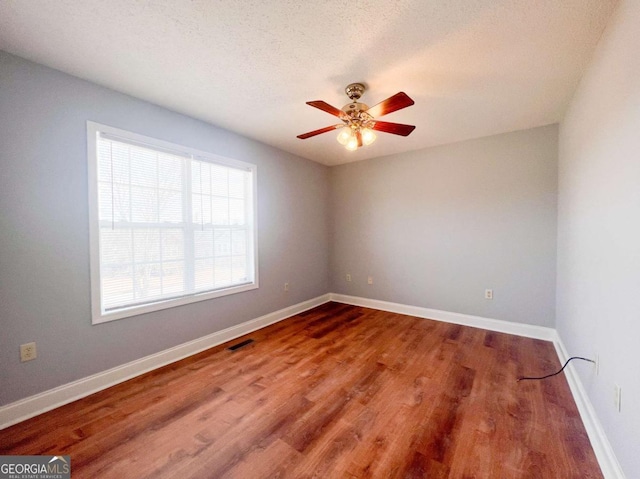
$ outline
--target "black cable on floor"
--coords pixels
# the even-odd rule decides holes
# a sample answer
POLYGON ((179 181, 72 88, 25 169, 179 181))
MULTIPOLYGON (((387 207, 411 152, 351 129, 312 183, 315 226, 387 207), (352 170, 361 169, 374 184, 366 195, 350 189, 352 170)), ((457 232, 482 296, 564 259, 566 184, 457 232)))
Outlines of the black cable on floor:
POLYGON ((517 380, 518 382, 524 380, 541 380, 560 374, 565 368, 571 360, 578 359, 586 361, 593 363, 596 363, 593 360, 581 357, 570 357, 565 363, 563 367, 558 371, 554 373, 545 376, 539 377, 519 377, 517 380))

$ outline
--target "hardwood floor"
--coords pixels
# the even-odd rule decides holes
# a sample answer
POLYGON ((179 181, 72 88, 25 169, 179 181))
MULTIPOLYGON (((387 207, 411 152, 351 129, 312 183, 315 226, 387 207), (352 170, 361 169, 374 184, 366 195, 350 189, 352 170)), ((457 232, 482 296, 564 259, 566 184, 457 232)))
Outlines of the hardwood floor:
POLYGON ((560 375, 544 381, 515 382, 519 375, 544 375, 560 368, 552 343, 331 302, 231 342, 235 344, 250 337, 254 342, 233 352, 222 345, 1 431, 0 454, 70 454, 73 478, 462 478, 602 478, 600 471, 564 376, 560 375))

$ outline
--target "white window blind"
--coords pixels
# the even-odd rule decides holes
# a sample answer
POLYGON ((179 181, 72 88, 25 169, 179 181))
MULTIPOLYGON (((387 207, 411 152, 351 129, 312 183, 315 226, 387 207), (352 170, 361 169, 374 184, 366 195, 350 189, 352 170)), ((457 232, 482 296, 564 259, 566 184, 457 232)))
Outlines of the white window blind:
POLYGON ((257 287, 255 244, 255 166, 232 160, 222 159, 180 146, 90 123, 89 138, 95 140, 95 201, 97 221, 93 228, 97 241, 96 262, 92 269, 98 271, 94 294, 94 323, 241 291, 257 287))

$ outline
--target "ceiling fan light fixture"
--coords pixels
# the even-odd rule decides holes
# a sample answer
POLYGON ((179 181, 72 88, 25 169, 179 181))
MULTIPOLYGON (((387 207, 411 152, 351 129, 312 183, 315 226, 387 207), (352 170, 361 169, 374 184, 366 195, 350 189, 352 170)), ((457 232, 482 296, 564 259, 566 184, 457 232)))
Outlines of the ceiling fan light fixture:
POLYGON ((357 139, 355 135, 352 135, 346 143, 345 148, 350 151, 355 151, 358 147, 358 143, 357 139))
POLYGON ((369 128, 365 128, 363 129, 362 130, 362 140, 364 144, 365 145, 369 145, 373 143, 376 139, 377 137, 373 131, 369 128))
POLYGON ((342 145, 346 145, 350 138, 354 136, 352 130, 349 126, 344 126, 346 127, 341 128, 339 133, 337 137, 337 141, 342 145))

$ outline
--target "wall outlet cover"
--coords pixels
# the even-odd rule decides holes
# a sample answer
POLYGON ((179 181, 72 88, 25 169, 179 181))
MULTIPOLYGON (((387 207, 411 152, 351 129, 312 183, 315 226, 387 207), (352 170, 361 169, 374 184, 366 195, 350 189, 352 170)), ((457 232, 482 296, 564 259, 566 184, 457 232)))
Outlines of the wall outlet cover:
POLYGON ((30 342, 32 343, 27 343, 20 345, 20 358, 21 362, 31 361, 37 358, 37 351, 35 342, 30 342))

